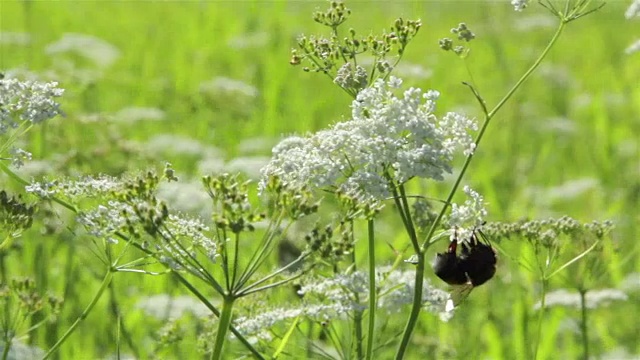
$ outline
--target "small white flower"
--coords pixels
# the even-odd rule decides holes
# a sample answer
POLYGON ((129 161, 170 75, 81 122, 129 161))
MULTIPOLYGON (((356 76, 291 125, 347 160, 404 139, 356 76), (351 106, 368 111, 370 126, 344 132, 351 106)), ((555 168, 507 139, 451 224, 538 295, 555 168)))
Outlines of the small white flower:
POLYGON ((57 41, 48 45, 45 49, 45 52, 50 55, 66 53, 74 53, 94 62, 97 66, 105 68, 113 64, 120 57, 120 51, 113 45, 99 38, 90 35, 71 33, 66 33, 57 41))
POLYGON ((640 16, 640 0, 634 0, 630 5, 626 11, 625 14, 626 19, 630 19, 634 17, 640 16))
POLYGON ((189 296, 179 296, 173 297, 167 294, 160 294, 141 298, 136 304, 135 308, 143 310, 148 315, 152 316, 157 319, 162 320, 178 319, 187 313, 191 313, 197 317, 204 317, 210 315, 211 311, 201 302, 189 296))
POLYGON ((528 5, 529 0, 512 0, 510 4, 514 6, 514 10, 517 11, 523 11, 528 5))
POLYGON ((215 95, 216 94, 224 94, 242 97, 253 98, 257 97, 260 94, 257 88, 240 80, 233 79, 225 77, 217 77, 209 81, 204 82, 200 84, 200 91, 203 93, 215 95))
POLYGON ((625 49, 625 53, 629 55, 638 52, 640 52, 640 39, 637 40, 625 49))
POLYGON ((9 152, 12 157, 12 165, 17 169, 21 168, 24 164, 24 160, 29 161, 33 158, 31 153, 19 148, 12 148, 9 152))
POLYGON ((458 239, 466 239, 470 238, 475 228, 482 225, 487 214, 483 197, 468 186, 465 186, 463 190, 468 198, 462 206, 454 203, 451 206, 451 212, 449 218, 449 224, 451 228, 455 228, 457 230, 451 233, 451 240, 458 239))

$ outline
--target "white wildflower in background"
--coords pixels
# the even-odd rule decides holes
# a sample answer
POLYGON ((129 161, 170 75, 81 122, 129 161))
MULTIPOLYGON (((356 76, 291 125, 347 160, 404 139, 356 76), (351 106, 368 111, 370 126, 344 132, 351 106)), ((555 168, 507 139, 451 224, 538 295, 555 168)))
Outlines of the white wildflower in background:
POLYGON ((10 130, 16 128, 26 121, 36 124, 43 122, 63 113, 59 104, 54 99, 63 95, 64 90, 57 87, 59 83, 55 82, 44 83, 33 81, 20 81, 16 79, 0 79, 0 136, 10 130))
POLYGON ((224 165, 225 172, 232 173, 242 173, 246 175, 249 179, 253 179, 257 180, 261 177, 260 169, 270 162, 270 158, 263 156, 248 156, 244 157, 239 157, 232 159, 224 165))
POLYGON ((32 39, 31 34, 27 33, 19 32, 14 32, 2 31, 0 34, 0 44, 7 45, 27 45, 31 43, 32 39))
POLYGON ((166 115, 164 111, 160 109, 156 108, 134 107, 127 107, 120 110, 112 116, 114 120, 120 122, 133 123, 139 121, 145 120, 154 121, 160 121, 165 119, 166 115))
POLYGON ((269 137, 255 137, 253 138, 249 138, 243 139, 238 143, 237 148, 239 154, 246 155, 259 155, 263 154, 271 149, 278 141, 278 139, 269 137))
MULTIPOLYGON (((630 19, 640 17, 640 0, 634 0, 630 5, 626 11, 625 14, 626 19, 630 19)), ((640 39, 634 41, 630 46, 625 49, 625 53, 629 55, 640 51, 640 39)))
POLYGON ((168 182, 163 182, 158 186, 157 193, 157 197, 162 200, 171 205, 175 210, 192 214, 197 214, 205 218, 210 217, 213 210, 211 200, 202 187, 201 181, 197 180, 190 181, 168 182))
POLYGON ((199 318, 211 315, 211 311, 201 302, 189 296, 171 296, 167 294, 160 294, 141 298, 136 304, 135 308, 142 310, 148 315, 160 320, 168 320, 180 318, 190 313, 199 318))
POLYGON ((229 95, 240 96, 248 98, 256 98, 259 94, 257 88, 243 81, 225 77, 217 77, 209 81, 203 82, 200 85, 200 92, 209 95, 229 95))
POLYGON ((528 5, 529 0, 512 0, 510 4, 514 6, 514 10, 517 11, 523 11, 528 5))
POLYGON ((451 240, 458 239, 466 239, 470 238, 475 228, 482 225, 487 214, 486 205, 482 196, 468 186, 465 186, 463 190, 468 198, 462 206, 454 203, 451 204, 451 212, 448 221, 450 227, 456 230, 451 233, 451 240))
POLYGON ((58 40, 50 44, 45 48, 45 52, 49 55, 55 55, 67 53, 73 53, 81 56, 91 61, 96 65, 102 68, 110 67, 120 56, 120 52, 117 47, 99 38, 90 35, 71 33, 66 33, 58 40))
POLYGON ((430 79, 433 75, 433 70, 425 68, 421 65, 408 63, 399 63, 394 69, 394 73, 398 75, 398 77, 404 78, 417 79, 430 79))
MULTIPOLYGON (((593 309, 597 308, 601 306, 606 306, 613 301, 628 301, 628 296, 623 291, 616 289, 600 289, 598 290, 590 290, 586 292, 585 299, 585 304, 586 308, 593 309)), ((571 291, 564 289, 560 289, 546 294, 545 301, 545 307, 547 308, 557 306, 562 306, 580 309, 581 307, 581 298, 579 292, 571 291)), ((541 302, 537 302, 534 306, 534 310, 539 310, 541 307, 541 302)))
POLYGON ((147 141, 143 146, 148 153, 164 155, 173 157, 182 156, 191 156, 196 158, 215 157, 221 157, 221 151, 217 148, 206 145, 192 138, 179 136, 174 134, 158 134, 147 141))
POLYGON ((269 33, 265 32, 256 32, 254 33, 250 33, 242 34, 228 40, 227 45, 232 48, 239 49, 259 48, 264 46, 268 44, 270 37, 269 33))
POLYGON ((303 184, 350 193, 362 192, 372 200, 377 202, 391 195, 390 182, 401 184, 414 177, 443 180, 445 173, 450 173, 453 156, 457 152, 472 153, 474 146, 473 140, 467 131, 478 129, 475 122, 459 114, 449 113, 439 119, 433 113, 439 93, 434 90, 423 93, 420 89, 410 88, 399 97, 394 94, 403 82, 399 78, 391 77, 388 82, 378 79, 372 87, 362 90, 352 104, 352 119, 337 123, 330 128, 305 137, 290 137, 274 147, 272 160, 262 171, 264 177, 261 183, 262 190, 269 176, 278 176, 286 183, 294 186, 303 184))
POLYGON ((628 274, 622 281, 620 286, 622 290, 623 290, 627 293, 638 292, 640 292, 640 273, 636 272, 635 272, 628 274))
POLYGON ((625 13, 625 17, 626 19, 630 19, 634 17, 640 17, 640 0, 634 0, 627 9, 625 13))
POLYGON ((625 53, 629 55, 638 52, 640 52, 640 39, 639 39, 633 43, 628 47, 625 49, 625 53))
MULTIPOLYGON (((25 344, 19 340, 13 339, 10 343, 10 347, 6 355, 6 359, 15 360, 26 360, 41 359, 45 355, 45 351, 35 346, 30 346, 25 344)), ((0 346, 0 353, 4 353, 5 349, 6 343, 3 342, 0 346)))

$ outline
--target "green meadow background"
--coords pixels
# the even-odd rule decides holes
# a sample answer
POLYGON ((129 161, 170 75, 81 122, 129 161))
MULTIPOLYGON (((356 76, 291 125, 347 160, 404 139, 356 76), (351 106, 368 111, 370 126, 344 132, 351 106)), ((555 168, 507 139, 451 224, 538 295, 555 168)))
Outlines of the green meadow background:
MULTIPOLYGON (((322 1, 0 1, 0 69, 12 77, 57 80, 66 91, 61 101, 66 114, 29 133, 22 145, 33 153, 34 161, 19 172, 27 179, 104 173, 114 175, 173 164, 182 183, 165 195, 183 210, 199 212, 198 178, 206 173, 243 170, 252 178, 267 160, 272 146, 286 134, 315 131, 349 116, 350 99, 327 78, 288 64, 298 34, 327 34, 327 29, 311 21, 311 13, 328 5, 322 1), (65 34, 84 34, 109 44, 95 60, 76 51, 63 51, 65 34)), ((466 182, 485 196, 489 206, 488 222, 570 216, 584 222, 611 219, 617 224, 599 255, 607 267, 605 274, 590 282, 592 289, 622 289, 629 297, 588 311, 588 341, 593 359, 640 358, 640 265, 639 260, 640 184, 640 54, 625 55, 624 49, 640 36, 640 22, 623 18, 630 1, 611 1, 597 13, 570 24, 541 67, 499 113, 487 131, 468 172, 466 182)), ((555 18, 537 4, 519 14, 505 1, 351 1, 346 4, 354 11, 346 25, 365 35, 389 27, 397 17, 422 20, 423 25, 396 72, 408 85, 442 92, 437 112, 462 111, 479 118, 481 113, 476 101, 461 81, 473 82, 491 108, 536 59, 555 31, 555 18), (466 62, 439 49, 436 42, 463 21, 477 34, 466 62)), ((530 359, 538 318, 539 285, 535 275, 525 270, 514 260, 531 249, 525 242, 503 241, 496 278, 474 291, 448 324, 427 313, 422 314, 412 340, 410 359, 530 359)), ((115 358, 116 353, 144 358, 189 359, 204 357, 196 349, 197 321, 188 318, 181 323, 185 331, 183 341, 158 350, 158 331, 165 323, 140 306, 140 301, 159 294, 187 295, 170 277, 117 273, 108 293, 57 354, 58 359, 115 358)), ((47 350, 87 306, 105 271, 65 209, 45 206, 46 215, 21 239, 21 247, 4 255, 3 263, 9 276, 32 276, 40 287, 64 297, 65 305, 57 323, 39 329, 25 342, 47 350)), ((579 309, 553 306, 544 316, 538 359, 580 359, 583 351, 579 309)), ((379 233, 381 265, 394 260, 388 244, 399 247, 409 241, 389 209, 379 233)), ((416 186, 412 192, 443 199, 454 178, 448 178, 443 184, 416 186)), ((299 300, 285 290, 268 296, 271 304, 282 307, 299 300)), ((385 332, 394 335, 404 327, 405 318, 394 315, 385 332)), ((569 277, 559 276, 551 280, 550 291, 572 287, 569 277)), ((20 185, 0 176, 0 187, 19 194, 20 185)), ((380 358, 390 358, 396 344, 381 352, 380 358)), ((238 357, 238 348, 229 347, 228 359, 238 357)), ((287 355, 294 359, 303 353, 292 347, 287 355)), ((443 284, 429 271, 428 279, 442 288, 443 284)), ((433 246, 434 251, 445 249, 445 243, 433 246)))

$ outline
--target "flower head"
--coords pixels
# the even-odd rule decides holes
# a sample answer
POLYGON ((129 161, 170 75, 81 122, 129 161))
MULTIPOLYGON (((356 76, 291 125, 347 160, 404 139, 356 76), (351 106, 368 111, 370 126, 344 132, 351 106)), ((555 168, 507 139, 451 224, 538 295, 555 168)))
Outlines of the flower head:
POLYGON ((451 228, 455 228, 457 230, 451 233, 451 241, 457 238, 462 239, 469 239, 476 228, 484 224, 484 219, 487 215, 487 211, 485 207, 485 203, 482 196, 468 186, 465 186, 463 190, 468 198, 463 205, 453 204, 451 206, 451 211, 448 222, 451 228))
POLYGON ((442 180, 445 173, 451 173, 451 162, 455 153, 460 150, 466 153, 472 152, 474 145, 468 130, 477 128, 475 122, 459 114, 449 113, 440 119, 433 113, 439 93, 435 91, 424 92, 416 88, 409 88, 400 96, 395 95, 402 82, 399 78, 392 77, 386 82, 380 79, 370 87, 361 91, 352 105, 352 115, 350 120, 337 123, 330 128, 305 137, 295 136, 284 140, 274 148, 272 160, 262 171, 264 177, 261 183, 262 188, 270 176, 279 176, 286 184, 293 185, 307 184, 315 187, 345 192, 360 192, 366 195, 370 201, 380 201, 390 196, 392 187, 405 182, 415 177, 442 180))
POLYGON ((57 87, 57 82, 44 83, 31 81, 22 82, 16 79, 0 79, 0 135, 6 132, 11 128, 15 128, 19 126, 21 122, 26 121, 37 124, 59 115, 63 114, 60 108, 60 104, 53 99, 62 96, 64 90, 57 87))
POLYGON ((529 0, 512 0, 510 4, 514 6, 514 10, 517 11, 523 11, 528 5, 529 0))

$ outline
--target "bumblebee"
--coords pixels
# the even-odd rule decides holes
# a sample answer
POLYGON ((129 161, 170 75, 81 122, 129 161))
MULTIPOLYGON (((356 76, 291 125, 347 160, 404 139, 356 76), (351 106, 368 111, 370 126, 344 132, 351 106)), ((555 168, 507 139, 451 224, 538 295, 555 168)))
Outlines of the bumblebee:
POLYGON ((458 241, 457 237, 452 240, 445 253, 438 253, 432 265, 433 270, 437 276, 448 284, 452 286, 451 295, 451 304, 447 304, 447 310, 451 310, 462 302, 470 293, 474 287, 482 285, 493 277, 496 271, 497 257, 496 253, 480 230, 475 229, 468 241, 458 241), (459 246, 461 248, 459 256, 457 252, 459 246))

